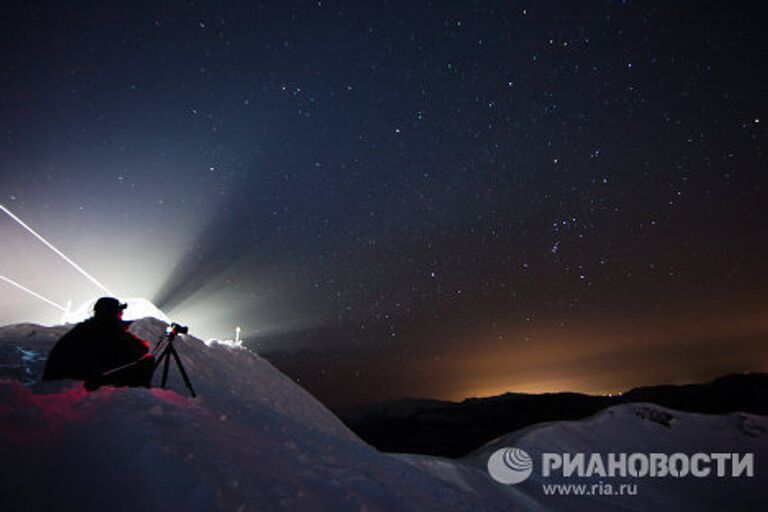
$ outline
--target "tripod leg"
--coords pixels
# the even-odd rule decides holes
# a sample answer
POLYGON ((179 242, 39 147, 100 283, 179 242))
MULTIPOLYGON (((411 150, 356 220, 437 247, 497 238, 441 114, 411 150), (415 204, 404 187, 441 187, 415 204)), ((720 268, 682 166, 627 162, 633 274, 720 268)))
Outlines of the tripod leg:
POLYGON ((175 348, 172 348, 171 351, 176 363, 186 385, 190 392, 192 397, 195 398, 196 396, 189 378, 182 363, 181 362, 177 352, 176 352, 175 348))
POLYGON ((161 387, 164 388, 166 387, 170 362, 170 358, 167 350, 162 354, 161 359, 164 358, 164 362, 163 371, 161 382, 161 387))

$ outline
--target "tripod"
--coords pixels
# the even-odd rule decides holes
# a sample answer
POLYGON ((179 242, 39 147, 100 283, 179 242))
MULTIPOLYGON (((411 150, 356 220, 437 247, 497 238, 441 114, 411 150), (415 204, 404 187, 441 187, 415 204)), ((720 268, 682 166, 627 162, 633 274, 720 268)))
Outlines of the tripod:
POLYGON ((155 371, 163 362, 163 371, 161 381, 161 388, 165 388, 166 386, 171 358, 172 356, 188 390, 193 398, 196 396, 190 380, 175 348, 173 342, 178 333, 177 328, 177 324, 172 324, 170 331, 164 335, 160 337, 151 354, 155 357, 155 371))

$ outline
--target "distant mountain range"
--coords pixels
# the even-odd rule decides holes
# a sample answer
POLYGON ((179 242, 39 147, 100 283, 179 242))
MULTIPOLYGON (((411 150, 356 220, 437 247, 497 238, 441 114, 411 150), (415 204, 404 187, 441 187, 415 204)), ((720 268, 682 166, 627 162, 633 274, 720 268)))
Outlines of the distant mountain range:
POLYGON ((524 394, 510 393, 488 398, 472 398, 457 402, 423 399, 411 399, 343 409, 334 411, 347 426, 367 442, 382 451, 429 454, 457 458, 500 436, 538 423, 587 418, 608 407, 627 403, 646 402, 681 411, 712 414, 743 412, 768 416, 768 373, 749 373, 727 375, 708 383, 681 385, 664 385, 636 388, 625 393, 611 396, 597 396, 575 393, 524 394))

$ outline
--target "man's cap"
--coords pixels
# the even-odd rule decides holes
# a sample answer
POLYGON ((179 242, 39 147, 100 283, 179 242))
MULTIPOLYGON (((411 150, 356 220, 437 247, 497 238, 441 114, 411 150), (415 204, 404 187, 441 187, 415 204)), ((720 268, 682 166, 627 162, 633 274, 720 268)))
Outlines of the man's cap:
POLYGON ((98 299, 94 306, 94 316, 103 317, 114 317, 121 311, 127 308, 127 303, 121 303, 118 299, 111 297, 103 297, 98 299))

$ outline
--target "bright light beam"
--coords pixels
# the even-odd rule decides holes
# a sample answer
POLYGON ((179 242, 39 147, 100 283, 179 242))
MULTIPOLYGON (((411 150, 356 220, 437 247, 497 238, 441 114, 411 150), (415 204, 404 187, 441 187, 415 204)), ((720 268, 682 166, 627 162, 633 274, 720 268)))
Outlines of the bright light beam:
POLYGON ((60 310, 65 313, 68 312, 67 308, 56 303, 29 289, 18 283, 4 276, 0 275, 0 280, 4 281, 18 288, 39 299, 60 310))
POLYGON ((23 221, 4 206, 5 205, 0 204, 0 209, 28 231, 51 250, 62 258, 68 263, 82 274, 94 284, 111 296, 116 295, 108 289, 84 270, 82 268, 56 248, 44 238, 36 232, 23 221))

